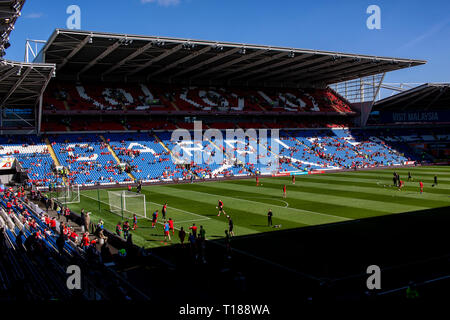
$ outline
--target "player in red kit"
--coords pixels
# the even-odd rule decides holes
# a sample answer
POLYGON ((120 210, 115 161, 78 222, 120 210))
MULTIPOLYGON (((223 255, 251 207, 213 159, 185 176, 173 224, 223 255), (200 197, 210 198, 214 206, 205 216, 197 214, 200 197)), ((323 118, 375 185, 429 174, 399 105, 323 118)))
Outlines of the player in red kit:
POLYGON ((152 215, 152 228, 155 228, 155 226, 157 222, 158 214, 158 210, 156 210, 152 215))
POLYGON ((292 184, 295 184, 295 175, 292 175, 292 184))
POLYGON ((164 203, 163 207, 162 208, 162 212, 163 220, 167 219, 166 218, 167 208, 167 203, 164 203))
POLYGON ((421 180, 419 183, 420 190, 420 194, 424 193, 423 192, 423 183, 421 180))
POLYGON ((136 214, 133 214, 133 230, 136 230, 137 226, 138 228, 137 223, 137 218, 136 214))
POLYGON ((216 207, 219 211, 217 216, 220 216, 221 213, 225 215, 225 213, 223 209, 223 205, 224 207, 222 200, 219 200, 218 202, 218 206, 216 207))
POLYGON ((404 185, 404 181, 402 180, 399 181, 398 190, 401 190, 404 185))
POLYGON ((172 235, 174 235, 174 223, 172 219, 173 218, 169 218, 168 222, 169 226, 169 230, 172 231, 172 235))
POLYGON ((256 186, 259 186, 259 178, 260 177, 256 176, 256 186))
POLYGON ((283 185, 283 198, 286 198, 286 185, 283 185))

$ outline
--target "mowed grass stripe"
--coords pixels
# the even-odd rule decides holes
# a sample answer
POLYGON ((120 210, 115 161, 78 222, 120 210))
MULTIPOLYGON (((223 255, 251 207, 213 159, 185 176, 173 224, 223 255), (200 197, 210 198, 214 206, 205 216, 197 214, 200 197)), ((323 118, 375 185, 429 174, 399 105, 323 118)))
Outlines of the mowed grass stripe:
MULTIPOLYGON (((148 247, 160 246, 163 239, 163 229, 162 224, 163 220, 161 212, 161 206, 151 204, 147 201, 147 219, 138 219, 138 229, 132 233, 134 242, 148 247), (157 208, 159 211, 158 223, 155 228, 151 228, 151 215, 157 208)), ((223 237, 225 229, 228 229, 228 222, 224 216, 218 217, 213 213, 210 218, 204 213, 204 217, 210 220, 199 220, 202 218, 192 219, 200 221, 181 222, 177 222, 192 218, 191 214, 185 213, 181 215, 174 214, 174 210, 183 210, 168 206, 167 214, 166 218, 173 218, 175 228, 179 229, 182 227, 189 233, 188 229, 194 222, 198 226, 203 225, 207 233, 207 237, 223 237), (177 217, 183 219, 178 221, 177 217)), ((239 218, 233 216, 233 221, 235 225, 235 235, 252 234, 270 231, 264 224, 260 216, 250 214, 247 212, 234 212, 237 214, 244 215, 248 218, 258 222, 252 228, 242 226, 239 222, 239 218)), ((167 194, 158 194, 149 190, 153 187, 144 187, 141 192, 146 195, 146 198, 152 198, 156 202, 164 203, 165 200, 171 203, 185 203, 189 202, 189 209, 200 207, 204 212, 205 207, 203 203, 194 203, 194 201, 187 201, 183 198, 173 197, 167 194)), ((108 213, 105 208, 102 215, 98 217, 108 221, 107 229, 115 230, 115 220, 121 220, 120 217, 112 213, 108 213)), ((107 207, 107 192, 104 190, 100 190, 100 200, 103 201, 102 206, 107 207)), ((294 224, 288 221, 280 220, 280 223, 284 223, 289 228, 305 226, 304 225, 294 224)), ((87 194, 84 192, 89 197, 89 200, 93 200, 93 193, 87 194)), ((177 233, 172 241, 178 243, 177 233)), ((94 195, 97 196, 97 190, 94 195)))
POLYGON ((449 167, 447 166, 428 166, 423 167, 417 167, 403 168, 397 169, 405 172, 414 170, 415 171, 433 172, 440 173, 450 173, 449 167))
MULTIPOLYGON (((341 177, 336 175, 331 179, 327 179, 327 183, 332 184, 341 185, 373 187, 378 182, 381 184, 392 185, 392 181, 374 178, 370 179, 361 179, 357 177, 352 178, 348 177, 341 177)), ((450 189, 444 186, 440 185, 437 187, 431 187, 431 183, 427 184, 424 180, 424 187, 427 192, 438 194, 448 195, 450 189)), ((314 177, 312 176, 303 176, 296 180, 300 182, 302 181, 322 181, 323 177, 319 177, 318 175, 314 177)), ((404 190, 417 190, 418 186, 418 182, 405 182, 406 184, 404 190), (413 184, 413 186, 410 185, 413 184)))
MULTIPOLYGON (((145 187, 142 189, 144 193, 154 198, 167 199, 168 203, 181 203, 186 204, 186 208, 189 208, 191 212, 197 208, 202 208, 202 215, 208 216, 211 220, 202 221, 201 224, 216 228, 213 224, 220 223, 224 225, 219 227, 220 231, 220 236, 223 236, 223 231, 227 229, 228 223, 223 215, 219 217, 217 215, 218 210, 216 208, 218 200, 213 199, 213 203, 207 203, 200 201, 192 200, 192 197, 187 198, 179 195, 175 196, 173 191, 168 188, 162 188, 154 186, 156 187, 145 187), (208 214, 204 212, 208 210, 208 214)), ((226 209, 230 206, 227 205, 224 211, 232 217, 235 228, 235 233, 245 234, 250 233, 254 233, 264 231, 268 231, 265 223, 267 222, 265 215, 268 212, 263 210, 264 218, 261 213, 256 213, 251 210, 255 210, 255 205, 243 205, 238 209, 234 208, 231 210, 226 209)), ((278 215, 277 219, 277 223, 289 228, 299 227, 309 225, 284 219, 278 215)), ((168 216, 170 216, 170 211, 168 208, 168 216)), ((211 196, 204 195, 203 198, 211 196)))
POLYGON ((393 167, 389 169, 385 169, 379 170, 380 169, 373 170, 373 169, 365 171, 356 171, 359 172, 378 172, 391 173, 395 172, 400 173, 407 174, 407 172, 416 173, 430 174, 435 175, 433 174, 442 175, 449 175, 450 171, 448 167, 440 167, 437 166, 433 167, 411 167, 401 168, 393 167))
MULTIPOLYGON (((81 196, 80 203, 74 204, 69 205, 70 209, 76 212, 80 212, 83 207, 86 210, 91 212, 91 223, 96 224, 99 219, 103 219, 105 228, 113 232, 115 231, 115 227, 118 221, 121 221, 121 217, 109 212, 109 206, 101 203, 101 212, 98 211, 98 202, 92 200, 92 199, 81 196)), ((152 239, 147 235, 148 231, 151 226, 151 222, 147 220, 143 219, 139 221, 139 227, 137 231, 132 231, 133 237, 133 242, 139 246, 152 247, 157 247, 161 245, 159 242, 153 241, 148 241, 152 239), (144 230, 148 230, 145 233, 144 230)))
MULTIPOLYGON (((393 183, 393 176, 383 177, 375 175, 371 176, 366 176, 354 175, 347 173, 339 173, 327 175, 328 177, 333 178, 344 181, 356 181, 363 182, 382 181, 391 184, 393 183)), ((401 180, 408 184, 412 183, 418 186, 418 181, 407 181, 407 176, 400 176, 401 180)), ((425 186, 433 184, 433 178, 421 179, 425 186)), ((438 182, 442 187, 444 189, 450 189, 450 182, 444 182, 440 183, 438 178, 438 182)), ((301 178, 310 179, 320 179, 317 174, 316 176, 304 176, 301 178)))
MULTIPOLYGON (((287 193, 289 198, 299 198, 308 199, 313 201, 335 205, 340 205, 344 204, 357 209, 361 209, 372 208, 378 211, 387 213, 411 211, 426 209, 426 207, 399 202, 387 202, 392 199, 385 199, 387 197, 372 195, 373 200, 369 199, 369 194, 350 193, 345 191, 338 192, 319 188, 311 189, 313 188, 307 188, 299 190, 293 190, 289 188, 287 193)), ((265 194, 273 194, 275 187, 271 188, 266 188, 266 183, 260 190, 260 193, 265 194)), ((229 183, 229 188, 233 189, 233 183, 229 183)), ((253 187, 245 187, 250 189, 253 187)))
MULTIPOLYGON (((365 199, 375 200, 370 197, 377 195, 384 201, 394 202, 398 200, 401 203, 407 203, 417 205, 426 206, 430 208, 450 205, 450 197, 444 197, 441 195, 424 192, 421 196, 418 186, 411 191, 407 189, 403 189, 400 191, 395 187, 389 186, 384 188, 383 184, 377 185, 373 187, 368 187, 357 185, 346 185, 344 190, 341 185, 327 183, 329 180, 325 179, 321 180, 310 181, 300 180, 295 185, 289 184, 288 186, 288 190, 313 191, 321 192, 317 189, 323 189, 328 190, 334 194, 338 194, 344 192, 351 192, 352 197, 356 195, 361 196, 365 199), (393 196, 395 200, 391 199, 393 196)), ((264 179, 264 186, 268 186, 280 190, 280 189, 284 183, 279 180, 268 178, 264 179)))
POLYGON ((396 170, 388 171, 368 170, 366 171, 345 171, 341 173, 344 174, 352 174, 354 175, 359 174, 363 176, 366 175, 376 175, 381 176, 392 177, 394 172, 398 173, 401 177, 408 177, 408 173, 409 171, 414 179, 415 176, 428 178, 430 179, 434 178, 435 175, 439 178, 447 179, 450 178, 450 172, 441 173, 441 172, 435 173, 437 172, 419 171, 413 170, 407 171, 396 170))
POLYGON ((215 193, 210 190, 212 186, 209 184, 201 189, 209 192, 195 191, 194 190, 202 187, 199 184, 195 185, 191 185, 190 190, 185 190, 179 187, 182 185, 163 186, 164 189, 170 189, 170 192, 179 196, 203 202, 212 204, 216 207, 218 199, 222 199, 226 207, 238 210, 243 207, 249 207, 251 212, 257 213, 262 215, 266 215, 269 208, 279 211, 279 218, 298 223, 311 225, 351 220, 352 219, 332 215, 306 211, 301 209, 293 208, 270 204, 270 205, 253 200, 235 198, 234 195, 238 194, 243 190, 238 186, 227 192, 225 190, 219 189, 219 193, 215 193))
MULTIPOLYGON (((268 192, 262 193, 259 191, 263 190, 268 191, 268 188, 250 187, 250 190, 254 190, 255 192, 240 190, 239 194, 233 197, 240 199, 247 200, 254 200, 261 201, 260 199, 265 198, 273 200, 282 199, 288 203, 290 209, 296 209, 307 210, 307 211, 353 219, 383 215, 386 212, 369 209, 362 211, 356 212, 354 207, 347 206, 343 203, 339 205, 337 204, 331 204, 309 200, 308 198, 295 198, 289 197, 285 199, 280 196, 275 196, 272 194, 281 194, 281 188, 276 192, 270 192, 270 196, 268 192)), ((218 185, 214 184, 214 188, 211 184, 207 186, 197 186, 195 190, 203 193, 207 187, 206 191, 219 195, 228 193, 236 190, 236 186, 230 182, 222 182, 218 185)), ((246 182, 241 180, 239 184, 246 182)))
MULTIPOLYGON (((344 181, 346 178, 359 181, 364 182, 370 181, 381 182, 388 185, 392 185, 393 181, 392 176, 385 177, 383 176, 358 176, 347 174, 339 175, 339 179, 344 181)), ((424 183, 424 187, 430 187, 434 184, 434 180, 431 178, 425 178, 417 176, 413 177, 413 181, 408 181, 406 176, 401 176, 400 174, 400 179, 404 182, 406 186, 414 186, 419 187, 419 181, 422 181, 424 183)), ((436 190, 440 189, 447 193, 450 188, 450 181, 442 181, 438 179, 438 184, 439 188, 429 189, 432 190, 436 190)))
MULTIPOLYGON (((209 217, 204 216, 193 213, 186 210, 181 209, 171 206, 173 207, 168 206, 168 213, 172 214, 166 217, 167 218, 171 217, 173 219, 179 221, 187 220, 191 221, 196 220, 200 220, 200 221, 209 219, 209 217)), ((146 203, 147 219, 152 219, 152 213, 157 209, 161 211, 162 206, 164 202, 158 203, 153 202, 148 200, 148 196, 146 196, 146 203)), ((92 191, 87 190, 80 193, 91 200, 98 200, 97 191, 92 191)), ((100 193, 100 200, 105 207, 109 208, 107 191, 102 190, 100 193)), ((159 215, 160 221, 162 221, 162 217, 163 216, 159 215)), ((121 218, 120 213, 116 215, 121 218)), ((138 219, 142 219, 140 216, 138 219)))
MULTIPOLYGON (((267 209, 272 208, 274 215, 274 224, 281 224, 283 229, 315 225, 408 211, 404 206, 400 211, 401 205, 417 208, 417 199, 420 206, 435 207, 449 204, 450 198, 448 179, 450 175, 450 167, 410 168, 394 168, 383 170, 354 171, 318 175, 298 176, 296 184, 291 185, 291 177, 261 177, 262 187, 256 187, 254 179, 158 186, 147 186, 142 189, 146 197, 148 218, 155 209, 161 210, 163 202, 168 201, 168 216, 175 219, 175 226, 187 228, 198 218, 197 225, 203 225, 207 232, 207 239, 221 238, 228 227, 227 219, 223 216, 217 217, 217 200, 222 199, 225 204, 225 211, 233 217, 236 235, 241 235, 280 230, 267 226, 267 209), (391 187, 393 171, 399 173, 406 186, 402 191, 396 191, 396 187, 391 187), (419 178, 425 183, 425 193, 420 196, 418 185, 419 178), (282 184, 288 185, 288 199, 282 199, 282 184), (438 176, 439 186, 432 188, 434 173, 438 176), (411 171, 414 182, 407 182, 407 171, 411 171), (285 208, 284 200, 288 202, 289 207, 285 208), (176 223, 187 220, 183 223, 176 223)), ((92 213, 92 222, 96 223, 100 218, 104 220, 107 228, 114 232, 115 224, 122 218, 109 212, 107 191, 100 189, 101 213, 98 212, 98 202, 81 196, 81 203, 69 205, 71 209, 78 213, 83 207, 92 213)), ((167 245, 163 240, 163 228, 159 224, 156 229, 151 228, 151 221, 142 219, 137 230, 132 232, 134 243, 147 247, 155 247, 167 245)), ((92 198, 97 198, 97 190, 87 191, 92 198)), ((172 243, 179 243, 177 233, 172 243)))
MULTIPOLYGON (((386 212, 373 209, 366 209, 363 211, 356 211, 354 207, 346 205, 345 201, 339 204, 335 203, 330 204, 325 201, 316 201, 307 197, 290 197, 290 189, 288 189, 288 197, 285 199, 281 197, 282 191, 282 187, 272 188, 268 185, 264 184, 264 187, 253 188, 251 184, 246 191, 240 189, 239 195, 235 196, 236 198, 247 199, 263 198, 264 197, 276 199, 282 199, 288 203, 290 208, 312 211, 317 213, 328 214, 345 218, 355 219, 384 215, 386 212), (274 194, 278 194, 281 196, 274 196, 274 194)), ((215 194, 222 194, 237 189, 232 180, 226 182, 222 182, 219 186, 215 187, 208 186, 208 190, 214 191, 215 194)), ((202 188, 200 186, 197 190, 201 192, 202 188)))
MULTIPOLYGON (((386 179, 390 179, 392 182, 393 174, 387 173, 371 173, 366 172, 358 174, 361 177, 365 177, 369 178, 374 177, 386 179)), ((413 181, 411 182, 417 182, 417 184, 420 180, 433 182, 434 176, 433 174, 429 175, 417 174, 416 172, 412 175, 413 181)), ((446 178, 444 178, 440 176, 438 176, 438 183, 443 182, 447 184, 450 184, 450 175, 446 178)), ((356 175, 355 173, 348 172, 344 172, 339 175, 351 177, 355 177, 356 175)), ((398 172, 397 172, 400 176, 401 180, 406 181, 408 177, 407 173, 405 174, 398 172)))

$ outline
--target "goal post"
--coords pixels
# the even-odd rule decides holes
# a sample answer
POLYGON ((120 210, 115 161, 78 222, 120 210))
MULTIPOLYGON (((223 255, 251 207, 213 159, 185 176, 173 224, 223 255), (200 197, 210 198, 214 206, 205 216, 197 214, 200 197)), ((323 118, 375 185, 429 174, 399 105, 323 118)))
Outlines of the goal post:
POLYGON ((147 218, 146 211, 146 202, 145 195, 127 191, 107 191, 108 195, 108 201, 110 212, 115 214, 124 218, 131 219, 135 213, 139 217, 147 218))
POLYGON ((80 203, 80 194, 79 185, 71 185, 67 186, 62 186, 58 188, 55 195, 56 195, 55 199, 59 202, 64 205, 69 204, 80 203))

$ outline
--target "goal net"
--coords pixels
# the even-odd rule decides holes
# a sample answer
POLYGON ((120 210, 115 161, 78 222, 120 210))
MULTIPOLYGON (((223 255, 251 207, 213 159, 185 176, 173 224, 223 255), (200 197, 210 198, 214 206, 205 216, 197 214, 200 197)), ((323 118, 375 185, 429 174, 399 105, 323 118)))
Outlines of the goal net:
POLYGON ((108 191, 108 201, 109 207, 111 212, 125 218, 132 218, 134 214, 141 217, 147 218, 146 211, 146 206, 145 195, 131 192, 127 191, 108 191))
POLYGON ((79 185, 71 185, 69 186, 65 186, 61 187, 61 189, 56 192, 56 200, 63 204, 81 203, 80 202, 80 194, 79 185))

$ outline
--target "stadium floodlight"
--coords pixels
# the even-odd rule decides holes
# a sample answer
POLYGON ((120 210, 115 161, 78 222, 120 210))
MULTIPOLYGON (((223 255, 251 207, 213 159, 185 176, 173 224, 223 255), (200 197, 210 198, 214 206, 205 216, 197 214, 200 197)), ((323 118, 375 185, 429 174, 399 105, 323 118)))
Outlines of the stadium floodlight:
POLYGON ((242 47, 239 52, 240 54, 245 55, 246 53, 246 48, 244 47, 242 47))
POLYGON ((183 43, 183 48, 187 50, 190 50, 194 48, 195 46, 195 44, 192 44, 192 43, 188 41, 188 42, 183 43))
POLYGON ((120 38, 119 43, 125 46, 127 46, 133 43, 133 40, 131 39, 129 39, 126 37, 121 39, 120 38))
POLYGON ((223 49, 224 49, 222 45, 219 44, 215 44, 213 47, 214 50, 219 51, 223 51, 223 49))
POLYGON ((165 46, 165 42, 160 40, 157 40, 152 42, 155 46, 159 47, 163 47, 165 46))
POLYGON ((294 51, 290 51, 289 56, 287 57, 292 58, 296 57, 295 56, 295 55, 294 51))

